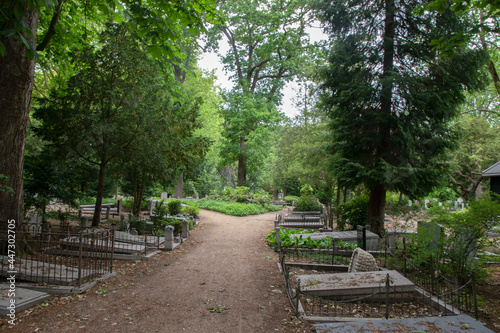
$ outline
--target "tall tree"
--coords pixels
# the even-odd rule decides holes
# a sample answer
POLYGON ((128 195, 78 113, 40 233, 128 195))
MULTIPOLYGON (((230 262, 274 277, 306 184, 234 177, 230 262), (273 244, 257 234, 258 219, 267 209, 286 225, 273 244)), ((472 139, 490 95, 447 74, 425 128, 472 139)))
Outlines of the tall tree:
POLYGON ((430 14, 418 17, 413 15, 413 9, 422 2, 415 0, 400 2, 396 5, 394 0, 353 1, 328 1, 320 0, 317 4, 319 15, 333 42, 328 66, 323 73, 323 105, 331 118, 333 150, 336 159, 334 170, 343 181, 351 185, 364 184, 370 191, 368 214, 368 223, 376 233, 383 233, 386 190, 391 189, 413 196, 420 196, 429 191, 448 166, 443 155, 455 142, 449 122, 457 115, 457 108, 464 99, 463 95, 464 89, 481 86, 479 70, 485 58, 480 51, 471 51, 455 48, 453 57, 440 57, 440 53, 432 47, 431 41, 464 28, 458 17, 448 9, 441 14, 430 14))
POLYGON ((222 59, 235 84, 234 89, 225 96, 227 106, 223 112, 225 123, 225 149, 223 154, 238 163, 238 185, 245 186, 247 179, 247 169, 252 167, 252 157, 257 153, 262 137, 257 134, 259 130, 264 131, 264 127, 273 125, 281 119, 275 106, 281 104, 281 90, 287 82, 294 78, 307 56, 305 49, 308 44, 306 30, 312 19, 307 1, 301 0, 270 1, 264 2, 256 0, 247 1, 239 0, 221 2, 220 10, 227 15, 225 23, 216 27, 216 38, 225 38, 230 48, 222 59))
POLYGON ((102 34, 99 41, 95 41, 96 49, 91 48, 76 52, 74 59, 77 64, 77 73, 69 79, 66 88, 53 90, 50 98, 40 100, 42 106, 36 110, 35 116, 43 122, 38 131, 41 136, 54 144, 66 147, 69 153, 73 154, 84 162, 97 167, 99 171, 95 210, 92 225, 99 226, 106 169, 110 162, 117 159, 136 138, 147 111, 155 107, 158 81, 157 69, 140 49, 138 42, 124 24, 120 26, 111 25, 102 34))
POLYGON ((156 0, 145 2, 108 0, 104 1, 92 0, 83 2, 75 1, 8 0, 0 3, 2 18, 0 22, 0 93, 0 107, 4 119, 0 124, 0 171, 3 175, 0 186, 12 187, 13 191, 0 191, 0 222, 10 219, 23 220, 23 160, 33 84, 35 64, 35 50, 45 50, 54 36, 60 37, 60 46, 72 48, 73 40, 67 39, 67 34, 57 34, 57 28, 61 22, 73 22, 73 26, 82 27, 82 30, 100 30, 101 22, 110 19, 122 20, 121 10, 136 23, 137 31, 149 42, 148 50, 152 53, 172 58, 179 55, 175 42, 182 37, 181 32, 182 27, 187 27, 194 33, 202 31, 203 16, 213 16, 215 2, 211 0, 191 0, 180 3, 162 0, 156 0), (42 39, 37 39, 40 31, 42 39))

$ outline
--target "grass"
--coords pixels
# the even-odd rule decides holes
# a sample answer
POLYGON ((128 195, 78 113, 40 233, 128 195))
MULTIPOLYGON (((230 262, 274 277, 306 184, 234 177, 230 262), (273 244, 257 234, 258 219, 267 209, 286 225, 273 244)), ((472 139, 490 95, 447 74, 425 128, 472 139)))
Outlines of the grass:
POLYGON ((263 205, 243 203, 220 201, 206 200, 202 199, 201 200, 193 201, 191 202, 199 208, 218 212, 228 215, 233 216, 241 216, 256 215, 265 213, 271 211, 278 211, 282 209, 282 206, 272 205, 263 205))

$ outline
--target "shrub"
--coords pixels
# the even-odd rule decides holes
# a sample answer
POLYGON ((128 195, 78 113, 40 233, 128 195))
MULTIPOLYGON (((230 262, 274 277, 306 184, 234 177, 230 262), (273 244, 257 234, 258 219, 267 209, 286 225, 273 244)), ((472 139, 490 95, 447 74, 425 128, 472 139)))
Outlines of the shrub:
POLYGON ((304 184, 300 190, 301 197, 302 196, 308 196, 312 195, 314 191, 311 185, 308 184, 304 184))
POLYGON ((297 203, 296 201, 295 207, 295 211, 320 211, 323 209, 322 205, 314 201, 312 197, 306 196, 301 196, 297 203))
POLYGON ((136 219, 132 219, 128 221, 130 230, 134 228, 135 228, 139 235, 140 234, 144 234, 146 229, 146 221, 144 220, 136 219))
POLYGON ((182 201, 177 200, 173 200, 168 202, 168 210, 171 216, 172 215, 176 215, 180 213, 182 207, 181 202, 182 201))
POLYGON ((153 214, 156 216, 160 216, 161 217, 166 215, 167 213, 167 205, 163 199, 155 204, 155 206, 153 210, 153 214))
POLYGON ((285 196, 284 198, 285 202, 289 205, 291 205, 295 202, 298 202, 300 198, 301 197, 295 196, 285 196))
POLYGON ((170 225, 174 227, 174 235, 182 232, 182 221, 175 218, 159 218, 154 221, 153 229, 154 233, 155 234, 164 235, 166 225, 170 225))
POLYGON ((190 216, 197 216, 199 213, 199 208, 195 206, 183 206, 181 210, 181 213, 184 213, 190 216))
POLYGON ((337 224, 337 228, 342 231, 347 225, 351 231, 355 229, 357 225, 366 225, 367 216, 368 212, 368 203, 369 199, 368 195, 363 194, 350 200, 347 202, 339 205, 339 210, 340 218, 337 224))
POLYGON ((271 211, 277 211, 282 209, 282 206, 270 205, 262 205, 242 203, 222 201, 217 201, 209 199, 202 199, 195 202, 198 207, 204 209, 210 210, 233 216, 242 216, 255 215, 265 213, 271 211))

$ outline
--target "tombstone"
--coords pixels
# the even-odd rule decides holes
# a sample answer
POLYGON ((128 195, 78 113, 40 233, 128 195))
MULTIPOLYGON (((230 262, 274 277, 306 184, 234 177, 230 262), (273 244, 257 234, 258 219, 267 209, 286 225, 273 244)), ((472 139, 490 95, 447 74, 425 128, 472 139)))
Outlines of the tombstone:
POLYGON ((182 230, 181 237, 186 239, 189 238, 189 221, 185 219, 182 222, 182 230))
POLYGON ((353 252, 350 263, 348 271, 351 272, 359 272, 378 271, 379 269, 376 261, 372 254, 369 253, 360 248, 356 248, 353 252))
POLYGON ((427 206, 427 205, 430 201, 427 199, 426 198, 424 205, 425 209, 429 208, 427 206))
POLYGON ((82 216, 80 219, 80 227, 83 228, 87 228, 88 226, 89 218, 86 216, 82 216))
POLYGON ((129 227, 129 222, 128 224, 125 220, 125 217, 122 213, 120 216, 120 231, 128 231, 129 227))
POLYGON ((464 202, 463 197, 462 199, 461 197, 457 199, 457 201, 460 205, 461 203, 461 208, 463 211, 464 207, 464 202))
POLYGON ((42 216, 38 215, 33 215, 30 219, 30 226, 33 226, 37 228, 41 225, 42 221, 42 216))
POLYGON ((117 202, 117 213, 120 214, 121 214, 123 206, 122 199, 119 199, 117 202))
POLYGON ((110 206, 106 207, 106 221, 109 221, 110 215, 110 207, 108 207, 110 206))
POLYGON ((412 205, 412 200, 408 200, 408 206, 411 207, 412 205))
POLYGON ((150 215, 152 215, 155 204, 153 199, 150 199, 148 203, 149 216, 150 215))
POLYGON ((428 247, 431 249, 437 249, 439 244, 442 239, 444 235, 444 231, 443 227, 438 224, 434 222, 419 221, 417 229, 419 235, 422 235, 429 238, 429 243, 428 247))
POLYGON ((454 201, 454 210, 458 210, 458 201, 454 201))
POLYGON ((167 250, 173 250, 174 246, 174 237, 173 235, 174 227, 170 225, 167 225, 165 228, 165 236, 164 249, 167 250))
POLYGON ((130 231, 130 234, 133 235, 138 235, 138 233, 136 229, 134 228, 133 227, 130 231))
POLYGON ((133 219, 133 215, 134 214, 130 213, 128 215, 128 220, 132 220, 133 219))
POLYGON ((166 192, 162 192, 160 198, 163 199, 168 199, 168 193, 166 192))

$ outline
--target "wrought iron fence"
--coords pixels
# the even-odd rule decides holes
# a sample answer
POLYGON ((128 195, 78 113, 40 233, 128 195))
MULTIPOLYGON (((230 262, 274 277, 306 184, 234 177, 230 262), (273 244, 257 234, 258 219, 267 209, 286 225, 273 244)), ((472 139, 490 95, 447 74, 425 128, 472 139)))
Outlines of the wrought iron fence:
POLYGON ((280 248, 280 262, 285 282, 286 291, 294 310, 307 316, 350 317, 413 317, 450 315, 465 312, 478 316, 475 278, 473 274, 466 280, 446 278, 432 262, 423 269, 414 265, 411 259, 406 254, 404 250, 394 253, 388 250, 377 252, 379 265, 398 270, 418 287, 413 292, 396 292, 389 284, 371 294, 360 297, 335 296, 337 297, 324 296, 320 297, 310 293, 304 293, 301 289, 300 282, 290 278, 290 268, 295 265, 316 265, 315 269, 323 269, 327 266, 349 265, 351 251, 338 249, 322 249, 280 248))
MULTIPOLYGON (((80 287, 82 284, 111 273, 113 269, 113 253, 114 229, 83 229, 77 230, 67 227, 54 229, 47 224, 18 224, 14 230, 15 242, 10 243, 4 236, 0 244, 0 276, 7 277, 14 274, 17 280, 58 285, 76 286, 80 287)), ((7 228, 3 223, 0 230, 7 232, 7 228)))

